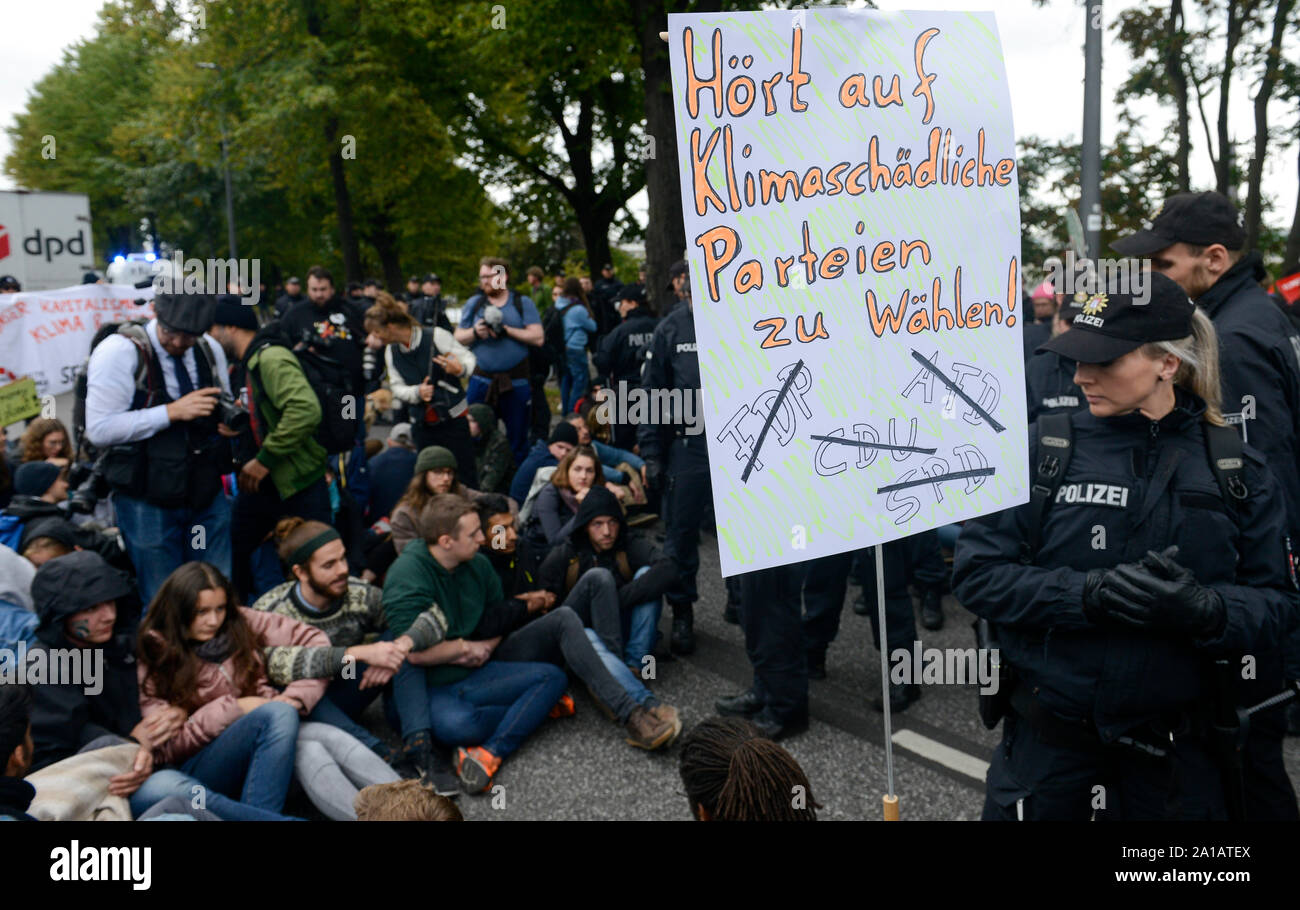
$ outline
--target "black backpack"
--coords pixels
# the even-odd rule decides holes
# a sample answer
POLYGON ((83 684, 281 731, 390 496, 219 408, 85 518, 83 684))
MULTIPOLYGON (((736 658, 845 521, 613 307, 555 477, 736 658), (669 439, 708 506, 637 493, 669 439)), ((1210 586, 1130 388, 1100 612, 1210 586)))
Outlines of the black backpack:
POLYGON ((574 307, 581 305, 581 301, 573 301, 562 307, 553 307, 549 309, 542 322, 544 337, 542 349, 549 365, 563 366, 565 358, 565 341, 563 320, 568 311, 574 307))
MULTIPOLYGON (((364 402, 358 400, 353 388, 351 374, 345 364, 329 354, 326 343, 318 338, 292 344, 274 322, 261 331, 268 344, 286 347, 293 352, 309 384, 317 396, 323 416, 314 437, 330 455, 351 451, 355 445, 361 423, 364 418, 364 402)), ((256 384, 262 397, 266 395, 254 371, 248 371, 249 379, 256 384)))

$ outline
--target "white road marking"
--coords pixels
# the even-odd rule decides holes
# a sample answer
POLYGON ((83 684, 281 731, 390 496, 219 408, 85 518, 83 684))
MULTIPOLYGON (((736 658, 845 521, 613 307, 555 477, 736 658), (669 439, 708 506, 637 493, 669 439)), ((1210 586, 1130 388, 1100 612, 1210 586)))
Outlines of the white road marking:
POLYGON ((946 745, 909 729, 902 729, 893 733, 892 740, 894 744, 977 780, 983 783, 989 766, 988 762, 946 745))

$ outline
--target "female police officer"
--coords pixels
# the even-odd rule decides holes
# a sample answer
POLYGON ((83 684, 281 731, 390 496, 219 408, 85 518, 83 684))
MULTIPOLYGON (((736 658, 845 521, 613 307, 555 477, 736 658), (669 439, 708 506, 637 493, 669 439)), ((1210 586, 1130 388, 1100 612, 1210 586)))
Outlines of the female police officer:
POLYGON ((1214 328, 1171 280, 1153 273, 1147 303, 1125 293, 1077 295, 1071 309, 1071 328, 1040 347, 1078 362, 1075 380, 1088 400, 1088 409, 1056 421, 1040 420, 1029 433, 1034 489, 1030 503, 967 523, 956 548, 953 591, 966 607, 991 623, 1015 681, 1000 694, 1009 702, 1003 736, 988 772, 984 819, 1224 818, 1235 790, 1230 765, 1216 758, 1213 707, 1225 687, 1230 706, 1241 695, 1242 666, 1274 677, 1282 635, 1299 605, 1289 576, 1284 504, 1270 469, 1223 426, 1214 328))

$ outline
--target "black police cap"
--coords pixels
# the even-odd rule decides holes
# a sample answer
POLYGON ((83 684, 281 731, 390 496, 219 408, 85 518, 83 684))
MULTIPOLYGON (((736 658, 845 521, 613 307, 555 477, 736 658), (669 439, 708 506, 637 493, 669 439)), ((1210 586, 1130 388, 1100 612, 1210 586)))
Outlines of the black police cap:
POLYGON ((1150 228, 1118 240, 1111 245, 1113 249, 1125 256, 1148 256, 1179 242, 1202 247, 1217 244, 1234 251, 1243 249, 1247 235, 1239 222, 1239 214, 1234 204, 1224 195, 1211 191, 1200 193, 1180 193, 1168 198, 1150 228))
POLYGON ((1050 351, 1077 362, 1090 364, 1105 363, 1123 356, 1147 343, 1181 339, 1191 335, 1194 306, 1181 287, 1162 273, 1141 273, 1150 298, 1145 302, 1128 292, 1081 291, 1063 306, 1064 317, 1071 327, 1038 347, 1038 351, 1050 351))

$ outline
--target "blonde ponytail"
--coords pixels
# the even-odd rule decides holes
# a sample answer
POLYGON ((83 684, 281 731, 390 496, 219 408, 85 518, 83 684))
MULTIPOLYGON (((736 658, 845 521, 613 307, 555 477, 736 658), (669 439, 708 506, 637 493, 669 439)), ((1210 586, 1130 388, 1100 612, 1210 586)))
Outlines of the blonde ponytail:
POLYGON ((1197 308, 1192 315, 1192 335, 1178 340, 1149 343, 1142 348, 1144 355, 1154 359, 1170 354, 1180 359, 1180 364, 1173 378, 1173 383, 1204 400, 1206 409, 1203 420, 1213 425, 1226 425, 1222 413, 1222 397, 1217 336, 1212 321, 1197 308))

